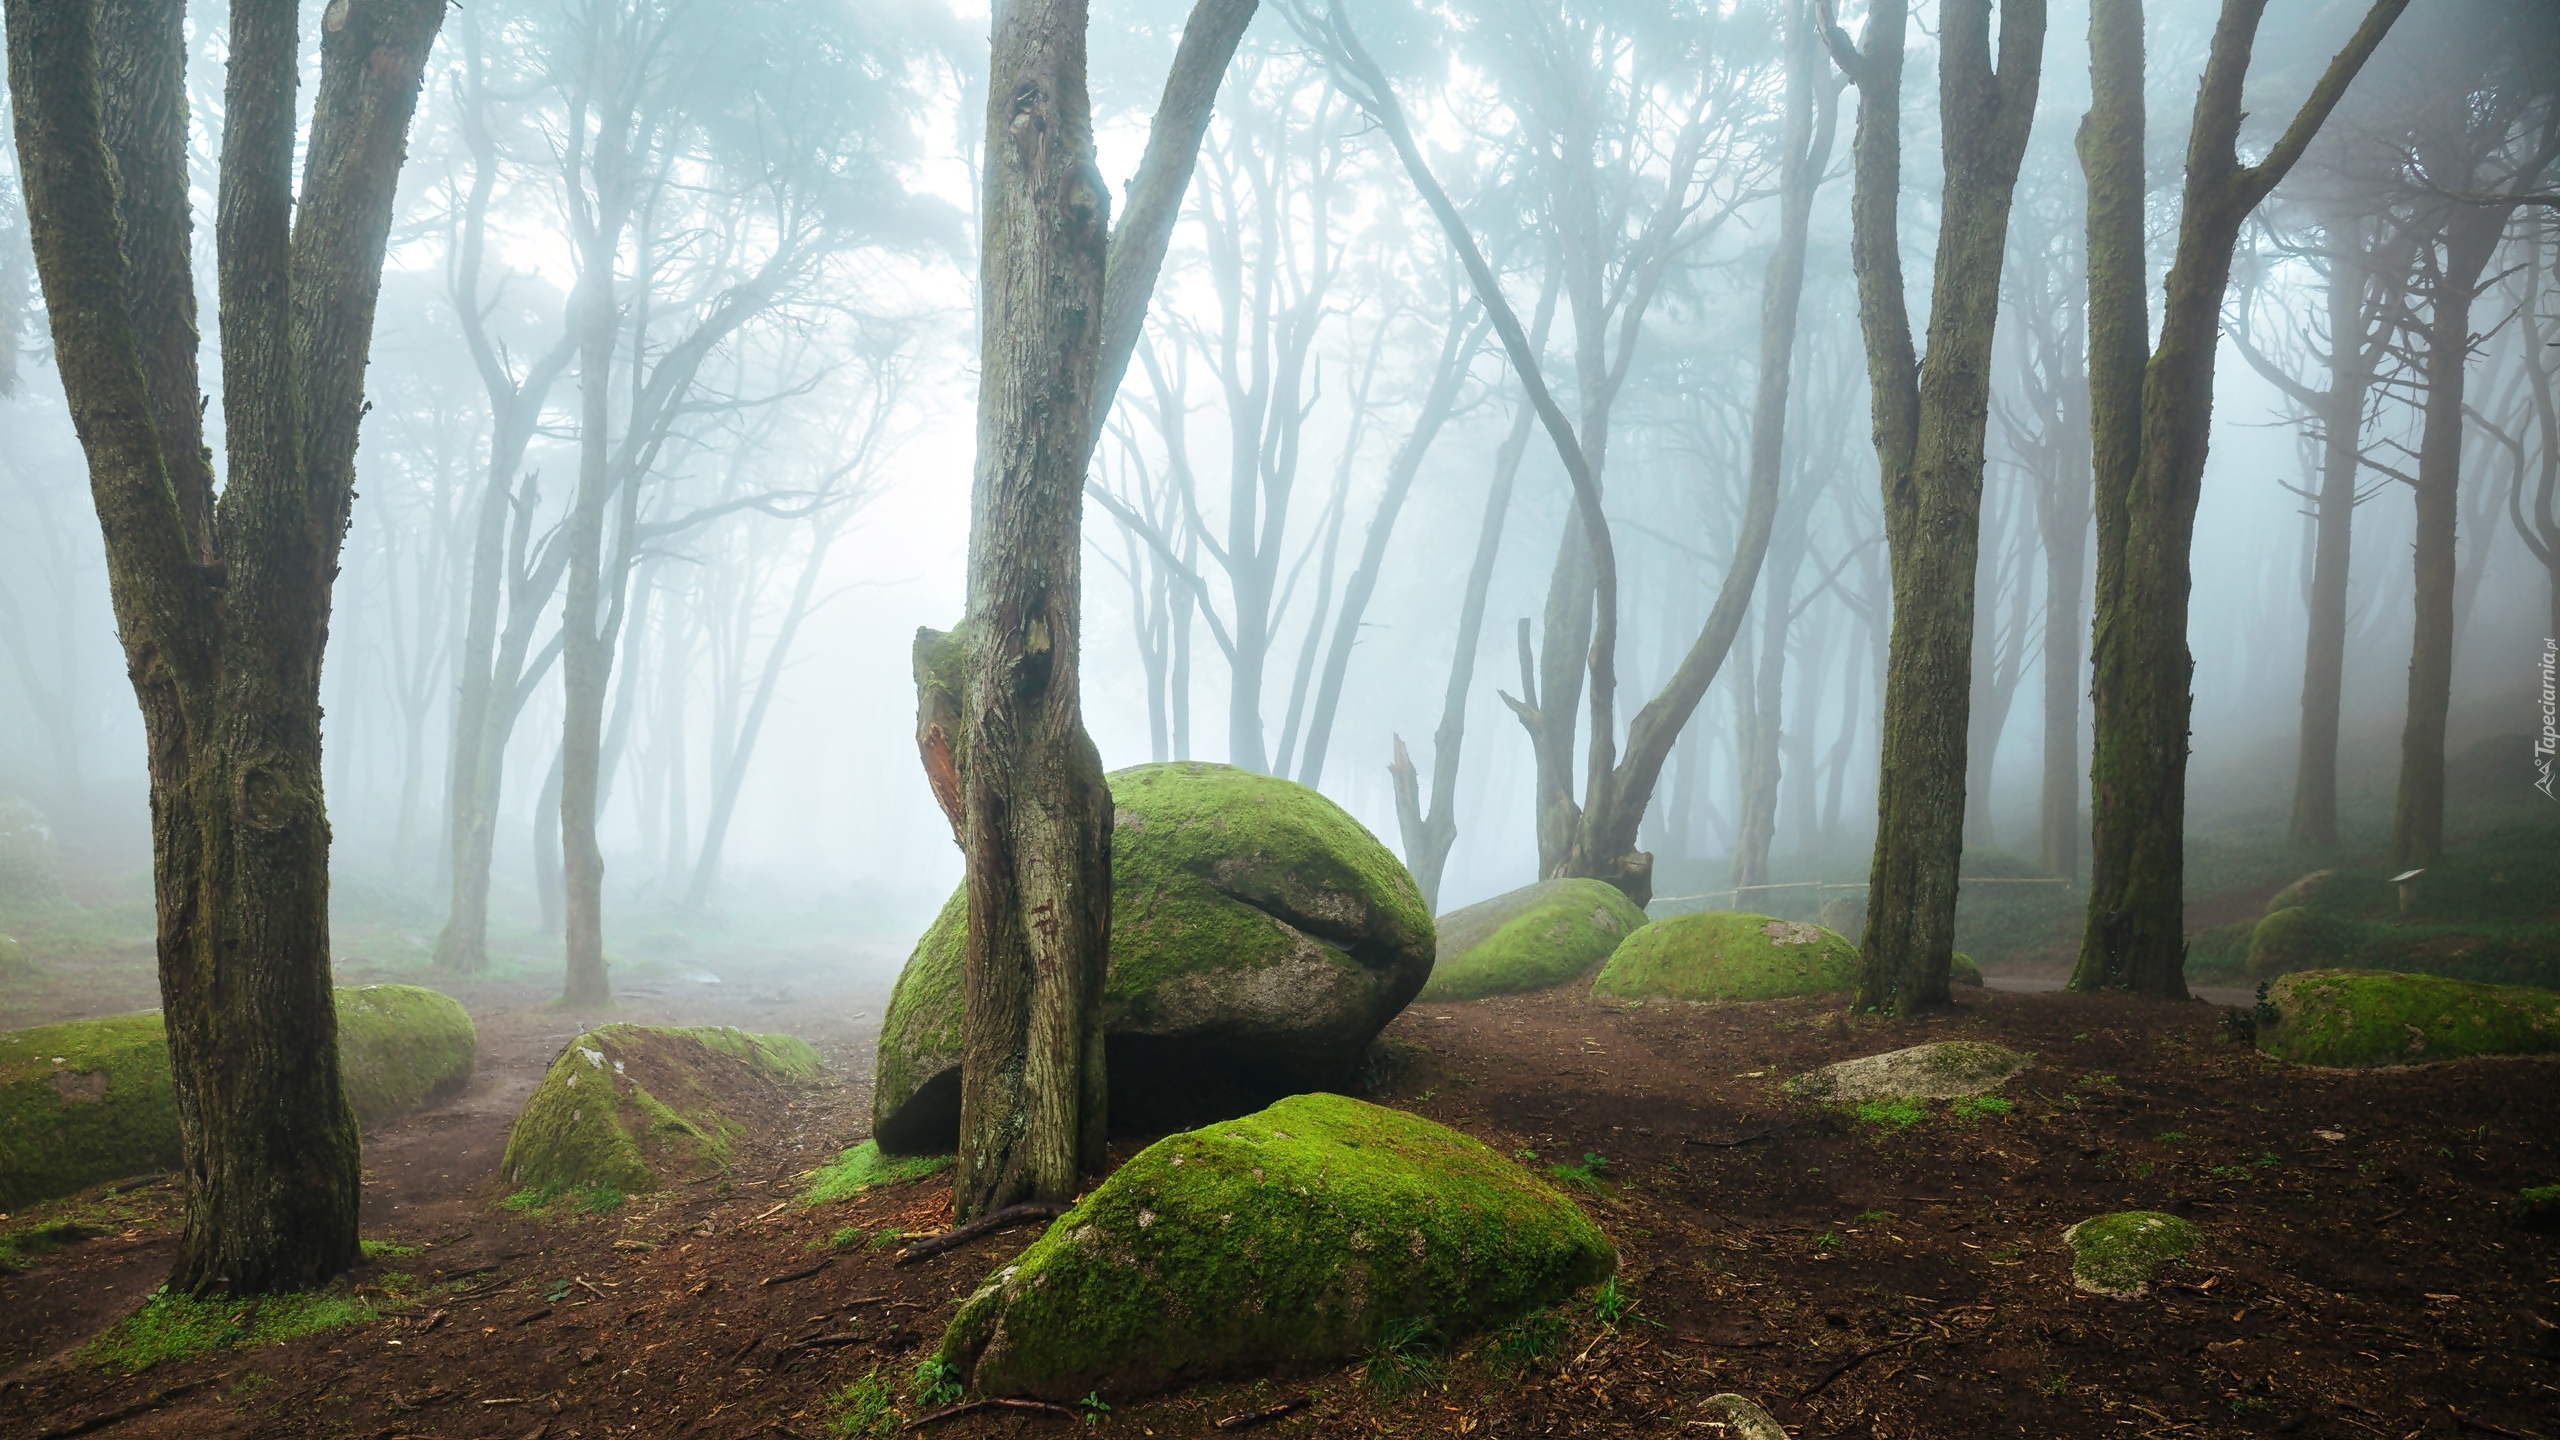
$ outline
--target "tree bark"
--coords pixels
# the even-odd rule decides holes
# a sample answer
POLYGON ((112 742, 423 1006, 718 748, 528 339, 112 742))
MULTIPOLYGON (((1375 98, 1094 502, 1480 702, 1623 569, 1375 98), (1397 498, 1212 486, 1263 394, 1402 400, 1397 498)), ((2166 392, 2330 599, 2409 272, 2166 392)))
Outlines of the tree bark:
POLYGON ((2082 159, 2090 181, 2091 386, 2099 547, 2093 642, 2092 874, 2082 947, 2070 986, 2183 997, 2183 820, 2192 661, 2186 645, 2192 532, 2209 434, 2214 365, 2234 243, 2248 214, 2290 169, 2407 2, 2379 0, 2261 162, 2243 167, 2236 156, 2243 86, 2265 0, 2225 0, 2194 109, 2177 251, 2168 277, 2160 337, 2146 365, 2141 356, 2138 300, 2141 289, 2140 0, 2094 0, 2091 29, 2093 106, 2083 128, 2082 159), (2124 403, 2137 392, 2138 417, 2124 403))
POLYGON ((296 7, 242 2, 232 16, 216 231, 229 475, 217 499, 199 437, 185 173, 184 6, 171 0, 7 0, 9 83, 33 243, 66 396, 87 458, 117 619, 147 736, 160 978, 179 1111, 185 1220, 169 1284, 177 1292, 256 1294, 316 1285, 358 1259, 359 1138, 338 1077, 327 914, 329 829, 321 786, 319 684, 335 562, 350 505, 361 389, 397 177, 423 66, 445 7, 437 0, 348 0, 323 21, 320 75, 298 204, 293 183, 296 7))
POLYGON ((1989 376, 2008 217, 2039 87, 2046 8, 2041 0, 2011 0, 2001 7, 1996 70, 1989 0, 1949 0, 1941 14, 1940 116, 1946 176, 1928 333, 1928 367, 1920 368, 1909 330, 1899 255, 1900 103, 1907 7, 1901 0, 1878 0, 1870 12, 1863 51, 1834 26, 1826 37, 1860 96, 1852 247, 1868 361, 1894 603, 1882 711, 1878 819, 1856 1005, 1903 1014, 1946 1003, 1963 832, 1975 577, 1989 376))

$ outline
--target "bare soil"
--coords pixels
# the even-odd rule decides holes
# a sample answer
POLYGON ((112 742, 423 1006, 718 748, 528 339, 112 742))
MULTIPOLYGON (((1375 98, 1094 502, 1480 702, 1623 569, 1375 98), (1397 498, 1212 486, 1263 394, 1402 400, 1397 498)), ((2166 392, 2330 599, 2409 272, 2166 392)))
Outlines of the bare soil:
MULTIPOLYGON (((2484 1061, 2359 1074, 2283 1067, 2228 1038, 2216 1007, 2056 994, 1972 993, 1954 1013, 1909 1023, 1849 1018, 1833 999, 1721 1007, 1600 1005, 1568 991, 1409 1010, 1388 1032, 1395 1073, 1377 1099, 1433 1116, 1534 1165, 1598 1163, 1590 1207, 1620 1247, 1633 1313, 1607 1325, 1580 1299, 1550 1354, 1497 1376, 1479 1339, 1429 1357, 1425 1382, 1389 1396, 1357 1364, 1310 1374, 1240 1378, 1160 1397, 1108 1396, 1095 1435, 1216 1435, 1215 1420, 1305 1399, 1261 1434, 1648 1435, 1685 1434, 1703 1396, 1733 1390, 1760 1400, 1799 1436, 2551 1435, 2560 1410, 2560 1237, 2517 1228, 2515 1191, 2560 1180, 2560 1062, 2484 1061), (1905 1129, 1787 1101, 1780 1080, 1828 1061, 1957 1036, 1993 1040, 2039 1057, 2007 1090, 2015 1109, 1961 1121, 1937 1110, 1905 1129), (2128 1208, 2172 1210, 2202 1228, 2205 1246, 2143 1300, 2109 1301, 2076 1292, 2060 1232, 2078 1218, 2128 1208)), ((0 1282, 0 1434, 149 1436, 742 1437, 828 1434, 833 1392, 876 1369, 905 1385, 958 1298, 1036 1233, 1014 1230, 910 1267, 840 1231, 926 1233, 948 1223, 948 1192, 937 1177, 814 1208, 792 1202, 796 1176, 861 1134, 868 1093, 850 1079, 809 1094, 772 1133, 750 1137, 728 1178, 634 1199, 607 1216, 551 1223, 505 1213, 494 1165, 515 1107, 576 1026, 529 994, 465 994, 482 1029, 482 1064, 466 1095, 368 1136, 367 1234, 427 1247, 388 1266, 437 1283, 418 1308, 349 1329, 112 1376, 78 1362, 75 1351, 156 1284, 171 1246, 169 1188, 146 1192, 131 1229, 79 1242, 0 1282)), ((879 996, 837 994, 752 1003, 637 996, 626 1019, 734 1022, 804 1034, 844 1077, 865 1075, 879 996)), ((1074 1418, 1010 1411, 938 1424, 936 1436, 1073 1434, 1074 1418)))

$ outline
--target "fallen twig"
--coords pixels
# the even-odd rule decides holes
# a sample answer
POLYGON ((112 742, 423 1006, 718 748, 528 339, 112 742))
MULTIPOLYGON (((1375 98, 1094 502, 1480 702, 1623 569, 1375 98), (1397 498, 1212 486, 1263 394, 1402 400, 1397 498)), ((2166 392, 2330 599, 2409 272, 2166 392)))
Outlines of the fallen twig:
POLYGON ((2454 1421, 2461 1428, 2504 1437, 2508 1440, 2539 1440, 2539 1436, 2506 1428, 2468 1415, 2449 1404, 2446 1408, 2454 1421))
POLYGON ((760 1287, 793 1282, 812 1277, 832 1265, 834 1257, 830 1256, 804 1268, 766 1277, 759 1281, 760 1287))
POLYGON ((901 1250, 893 1263, 900 1265, 910 1264, 954 1248, 987 1234, 1034 1219, 1052 1220, 1065 1213, 1065 1207, 1041 1202, 1026 1202, 1010 1206, 941 1234, 924 1239, 901 1250))
POLYGON ((1872 1347, 1852 1356, 1835 1366, 1807 1389, 1799 1393, 1796 1399, 1800 1401, 1808 1400, 1819 1394, 1836 1381, 1871 1358, 1906 1346, 1925 1336, 1921 1332, 1915 1332, 1880 1346, 1872 1347))
POLYGON ((1076 1412, 1064 1406, 1033 1400, 1004 1397, 991 1397, 965 1402, 911 1420, 901 1427, 902 1433, 919 1430, 928 1426, 969 1414, 995 1409, 1015 1409, 1055 1415, 1070 1419, 1076 1418, 1076 1412))
POLYGON ((777 1362, 795 1352, 831 1348, 860 1343, 863 1337, 849 1333, 839 1333, 811 1337, 794 1342, 780 1348, 776 1355, 777 1362))
POLYGON ((550 1316, 553 1312, 553 1307, 546 1305, 518 1318, 514 1323, 518 1327, 526 1326, 550 1316))
POLYGON ((1729 1140, 1713 1140, 1694 1137, 1682 1137, 1682 1144, 1713 1148, 1733 1148, 1771 1137, 1793 1127, 1798 1121, 1789 1120, 1753 1133, 1729 1140))
POLYGON ((1674 1338, 1682 1342, 1699 1344, 1719 1348, 1766 1348, 1776 1343, 1770 1340, 1742 1341, 1729 1341, 1717 1340, 1710 1337, 1675 1333, 1674 1338))
POLYGON ((1270 1421, 1307 1406, 1310 1402, 1306 1396, 1293 1396, 1267 1408, 1231 1415, 1214 1422, 1214 1428, 1221 1431, 1232 1431, 1245 1429, 1270 1421))
POLYGON ((88 1434, 161 1407, 172 1400, 204 1387, 223 1377, 215 1376, 166 1388, 147 1398, 110 1411, 100 1413, 65 1426, 50 1428, 37 1432, 36 1440, 66 1440, 70 1437, 88 1434))

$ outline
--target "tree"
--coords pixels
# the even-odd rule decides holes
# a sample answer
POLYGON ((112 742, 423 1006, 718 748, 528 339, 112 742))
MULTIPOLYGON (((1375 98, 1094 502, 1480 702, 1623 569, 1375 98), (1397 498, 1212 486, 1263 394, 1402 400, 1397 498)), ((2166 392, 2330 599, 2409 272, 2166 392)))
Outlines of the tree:
POLYGON ((326 12, 302 185, 293 184, 299 6, 241 0, 232 10, 215 224, 227 469, 218 492, 202 436, 188 192, 185 7, 176 0, 7 0, 9 83, 36 258, 62 380, 89 465, 119 629, 148 737, 158 958, 184 1160, 185 1221, 169 1285, 180 1292, 266 1293, 316 1284, 358 1260, 359 1136, 338 1075, 327 900, 329 831, 321 778, 319 684, 336 559, 350 504, 364 374, 396 184, 425 61, 444 14, 444 0, 339 0, 326 12))
POLYGON ((2097 551, 2093 636, 2092 874, 2082 945, 2070 986, 2183 997, 2183 799, 2193 663, 2186 644, 2193 526, 2209 436, 2214 364, 2234 246, 2245 219, 2289 171, 2408 1, 2377 0, 2275 143, 2256 164, 2241 164, 2242 93, 2265 0, 2224 0, 2194 107, 2175 257, 2168 275, 2159 340, 2147 353, 2143 130, 2143 14, 2141 0, 2092 0, 2090 35, 2092 101, 2078 140, 2088 191, 2089 366, 2097 551))
POLYGON ((1216 91, 1257 0, 1199 0, 1186 25, 1126 213, 1116 231, 1093 155, 1083 0, 1002 0, 995 13, 986 115, 980 280, 981 372, 966 619, 949 665, 925 675, 958 673, 957 686, 923 686, 928 714, 938 694, 957 722, 940 757, 924 731, 926 771, 943 791, 967 860, 960 1135, 954 1184, 955 1218, 964 1220, 1024 1199, 1066 1201, 1103 1158, 1108 1106, 1099 1015, 1110 925, 1112 800, 1079 710, 1081 509, 1095 432, 1133 348, 1216 91))
POLYGON ((1874 0, 1861 48, 1835 24, 1825 27, 1833 57, 1860 92, 1851 255, 1859 287, 1894 600, 1883 703, 1878 820, 1855 1004, 1902 1013, 1946 1002, 1964 813, 1975 577, 1989 379, 2010 208, 2034 113, 2045 28, 2044 0, 2009 0, 2002 8, 1995 70, 1990 0, 1947 0, 1940 17, 1940 119, 1945 175, 1925 370, 1913 348, 1905 301, 1898 222, 1906 0, 1874 0))
MULTIPOLYGON (((2545 324, 2554 268, 2549 245, 2541 232, 2528 238, 2526 262, 2520 277, 2522 330, 2519 347, 2528 378, 2529 419, 2541 436, 2536 463, 2528 465, 2520 438, 2512 443, 2514 466, 2508 494, 2508 512, 2513 528, 2546 575, 2552 636, 2560 636, 2560 400, 2555 399, 2553 363, 2549 352, 2560 344, 2545 324), (2531 478, 2530 499, 2527 494, 2528 474, 2531 478)), ((2522 436, 2526 426, 2517 425, 2514 434, 2522 436)))

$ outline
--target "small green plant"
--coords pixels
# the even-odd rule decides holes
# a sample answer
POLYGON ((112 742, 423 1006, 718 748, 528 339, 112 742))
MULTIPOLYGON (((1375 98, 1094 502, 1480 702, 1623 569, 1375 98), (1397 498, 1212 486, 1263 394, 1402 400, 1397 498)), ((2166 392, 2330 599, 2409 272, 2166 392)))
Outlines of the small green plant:
POLYGON ((904 1233, 894 1228, 885 1228, 866 1241, 865 1249, 875 1252, 894 1248, 903 1242, 906 1237, 904 1233))
POLYGON ((2264 1152, 2252 1163, 2260 1168, 2279 1168, 2283 1162, 2279 1157, 2271 1152, 2264 1152))
POLYGON ((1961 1120, 2008 1114, 2013 1113, 2016 1107, 2014 1102, 1998 1096, 1985 1095, 1957 1099, 1950 1104, 1949 1113, 1951 1117, 1961 1120))
POLYGON ((1559 1181, 1594 1194, 1607 1194, 1609 1188, 1602 1174, 1609 1162, 1599 1154, 1586 1152, 1580 1165, 1551 1164, 1548 1168, 1550 1175, 1559 1181))
POLYGON ((1111 1407, 1099 1397, 1098 1391, 1089 1391, 1087 1395, 1077 1402, 1085 1422, 1088 1426, 1098 1423, 1101 1418, 1110 1412, 1111 1407))
POLYGON ((1889 1099, 1864 1102, 1855 1107, 1854 1116, 1859 1122, 1901 1130, 1909 1128, 1924 1119, 1924 1113, 1918 1103, 1909 1099, 1889 1099))
POLYGON ((903 1420, 895 1404, 894 1387, 877 1366, 827 1397, 826 1402, 833 1414, 828 1434, 848 1440, 874 1440, 894 1434, 903 1420))
POLYGON ((1815 1249, 1838 1249, 1845 1243, 1836 1232, 1826 1231, 1814 1237, 1811 1243, 1815 1249))
POLYGON ((1635 1296, 1620 1288, 1614 1276, 1603 1282, 1594 1295, 1593 1302, 1594 1315, 1602 1325, 1614 1327, 1625 1319, 1636 1315, 1637 1303, 1635 1296))
POLYGON ((1523 1148, 1515 1151, 1515 1158, 1520 1160, 1534 1162, 1539 1158, 1539 1153, 1532 1149, 1523 1148))
POLYGON ((363 1256, 367 1261, 374 1261, 412 1257, 420 1253, 420 1247, 381 1240, 365 1240, 360 1242, 363 1256))
POLYGON ((1486 1363, 1495 1375, 1506 1378, 1561 1352, 1567 1328, 1564 1316, 1551 1307, 1524 1316, 1498 1332, 1485 1351, 1486 1363))
POLYGON ((2262 980, 2256 988, 2254 1004, 2251 1011, 2254 1031, 2275 1028, 2281 1021, 2281 1012, 2269 999, 2271 980, 2262 980))
POLYGON ((2058 1372, 2037 1383, 2037 1388, 2049 1397, 2059 1398, 2068 1392, 2069 1382, 2067 1373, 2058 1372))
POLYGON ((2158 1143, 2167 1144, 2174 1144, 2183 1143, 2188 1138, 2184 1131, 2170 1130, 2159 1133, 2155 1138, 2158 1143))
POLYGON ((2236 1396, 2230 1402, 2230 1407, 2235 1417, 2247 1417, 2262 1413, 2269 1409, 2269 1401, 2263 1397, 2251 1396, 2236 1396))
POLYGON ((2154 1162, 2144 1161, 2138 1163, 2132 1167, 2132 1175, 2139 1180, 2147 1180, 2151 1178, 2155 1170, 2154 1162))
MULTIPOLYGON (((2097 1089, 2106 1088, 2115 1088, 2118 1084, 2117 1076, 2111 1073, 2090 1073, 2081 1077, 2076 1083, 2085 1088, 2097 1089)), ((2078 1036, 2074 1039, 2085 1039, 2085 1036, 2078 1036)))
POLYGON ((1876 1223, 1888 1220, 1892 1218, 1888 1213, 1878 1210, 1870 1209, 1861 1212, 1856 1218, 1857 1223, 1876 1223))
POLYGON ((544 1292, 545 1302, 556 1303, 566 1298, 573 1290, 572 1281, 561 1279, 552 1283, 544 1292))
POLYGON ((914 1372, 914 1399, 922 1406, 937 1408, 957 1402, 966 1392, 957 1369, 948 1365, 937 1355, 928 1357, 918 1364, 914 1372))
POLYGON ((1412 1389, 1435 1380, 1438 1374, 1433 1323, 1425 1317, 1389 1321, 1367 1354, 1364 1365, 1364 1384, 1382 1399, 1394 1399, 1412 1389))
POLYGON ((1993 1260, 2005 1262, 2014 1261, 2020 1258, 2020 1252, 2014 1248, 2005 1248, 1990 1254, 1993 1260))

